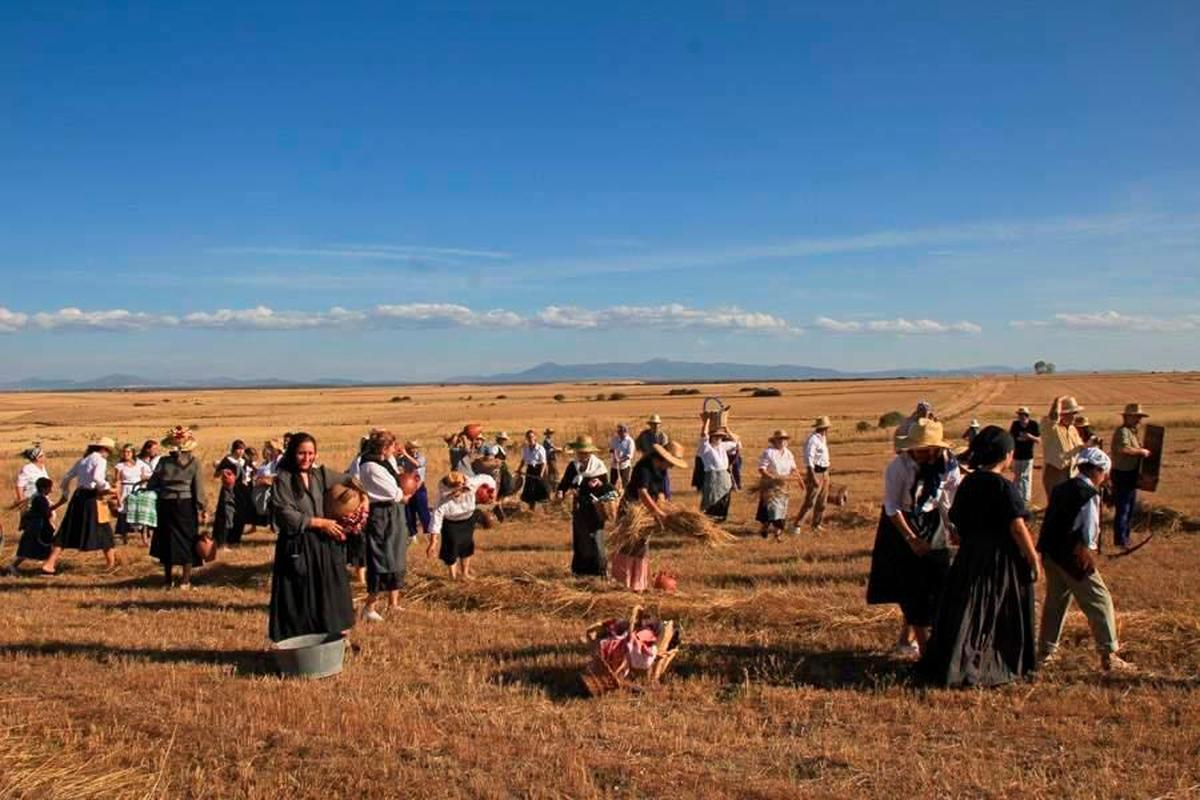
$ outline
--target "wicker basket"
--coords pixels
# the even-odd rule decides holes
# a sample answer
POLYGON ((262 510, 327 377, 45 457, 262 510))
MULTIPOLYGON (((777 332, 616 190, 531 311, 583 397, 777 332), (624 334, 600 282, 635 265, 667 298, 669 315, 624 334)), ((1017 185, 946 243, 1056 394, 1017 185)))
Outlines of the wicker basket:
MULTIPOLYGON (((669 620, 663 622, 663 633, 659 640, 659 652, 649 670, 632 670, 625 661, 615 669, 602 658, 600 652, 600 643, 607 626, 603 620, 588 627, 583 638, 589 645, 591 660, 588 665, 580 674, 581 683, 588 696, 597 697, 619 689, 640 692, 660 683, 679 653, 678 645, 666 650, 676 637, 677 627, 674 622, 669 620)), ((641 605, 633 607, 629 621, 630 630, 635 630, 645 612, 641 605)))

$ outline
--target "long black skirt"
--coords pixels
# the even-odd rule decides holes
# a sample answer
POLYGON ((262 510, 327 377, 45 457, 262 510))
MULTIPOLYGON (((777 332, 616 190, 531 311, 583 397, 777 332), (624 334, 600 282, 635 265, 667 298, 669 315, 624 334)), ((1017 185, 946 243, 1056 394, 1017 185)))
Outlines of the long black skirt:
POLYGON ((882 510, 874 544, 866 600, 870 604, 898 604, 909 624, 919 627, 927 627, 932 623, 950 564, 950 552, 944 549, 934 550, 924 556, 917 556, 882 510))
POLYGON ((473 556, 475 551, 474 534, 477 513, 464 520, 443 520, 439 557, 447 566, 452 566, 456 561, 473 556))
POLYGON ((313 530, 293 535, 281 535, 277 541, 273 566, 269 619, 269 637, 273 641, 309 634, 338 634, 354 625, 353 604, 343 545, 313 530))
POLYGON ((199 524, 196 506, 193 499, 165 499, 160 497, 157 501, 156 508, 158 519, 158 526, 155 530, 151 541, 150 555, 160 561, 164 567, 180 566, 184 565, 199 566, 203 563, 196 551, 196 546, 199 535, 199 524))
POLYGON ((607 565, 604 538, 604 527, 597 514, 589 510, 577 509, 572 512, 572 553, 571 572, 576 575, 605 576, 607 572, 607 565))
POLYGON ((406 569, 406 559, 408 543, 408 531, 401 505, 395 503, 371 505, 370 514, 362 535, 367 571, 367 580, 369 589, 385 582, 389 588, 402 586, 406 569), (395 579, 380 580, 380 576, 396 576, 395 579))
POLYGON ((549 489, 544 478, 545 468, 543 467, 539 470, 527 469, 520 499, 524 503, 532 505, 547 501, 549 497, 549 489))
POLYGON ((343 548, 345 561, 348 566, 358 568, 362 568, 366 566, 366 558, 363 537, 358 535, 346 536, 345 542, 340 545, 343 548))
POLYGON ((114 545, 112 524, 106 523, 98 523, 96 502, 99 492, 89 489, 77 489, 71 497, 63 522, 56 535, 56 545, 65 549, 73 549, 86 552, 90 551, 111 549, 114 545))
POLYGON ((1035 669, 1034 589, 1028 564, 1009 544, 965 539, 949 572, 936 616, 931 640, 921 664, 922 671, 931 682, 947 687, 970 686, 992 686, 1010 682, 1027 675, 1035 669))
POLYGON ((16 554, 18 558, 45 561, 49 556, 55 533, 53 527, 43 518, 27 514, 21 518, 21 535, 19 540, 16 554))

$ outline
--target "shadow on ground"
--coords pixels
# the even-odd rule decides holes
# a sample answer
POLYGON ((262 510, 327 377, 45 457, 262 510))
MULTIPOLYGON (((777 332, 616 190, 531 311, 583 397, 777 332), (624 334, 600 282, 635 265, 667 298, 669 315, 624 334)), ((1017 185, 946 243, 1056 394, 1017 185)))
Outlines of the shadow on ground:
POLYGON ((103 663, 126 659, 153 663, 224 666, 231 669, 235 675, 249 677, 275 674, 269 662, 268 654, 264 650, 241 649, 224 650, 195 648, 173 649, 159 649, 144 647, 113 647, 100 643, 51 641, 32 644, 10 644, 0 645, 0 658, 17 657, 49 658, 59 657, 91 659, 103 663))

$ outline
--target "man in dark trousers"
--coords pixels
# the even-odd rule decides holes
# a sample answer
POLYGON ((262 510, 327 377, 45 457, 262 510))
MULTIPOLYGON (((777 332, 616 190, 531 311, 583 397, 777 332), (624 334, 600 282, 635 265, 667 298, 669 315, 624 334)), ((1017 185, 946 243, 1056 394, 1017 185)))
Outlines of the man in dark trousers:
POLYGON ((1112 478, 1115 506, 1113 532, 1116 545, 1122 549, 1130 546, 1132 517, 1136 506, 1138 480, 1142 459, 1151 455, 1150 451, 1142 447, 1138 433, 1142 420, 1149 416, 1137 402, 1126 405, 1123 414, 1123 424, 1114 433, 1111 445, 1113 464, 1112 478))

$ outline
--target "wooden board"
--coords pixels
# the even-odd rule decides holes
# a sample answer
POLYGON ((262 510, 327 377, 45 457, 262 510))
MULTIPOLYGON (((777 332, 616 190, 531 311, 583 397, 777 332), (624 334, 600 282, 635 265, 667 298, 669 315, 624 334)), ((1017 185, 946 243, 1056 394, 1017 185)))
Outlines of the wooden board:
POLYGON ((1142 458, 1138 482, 1138 489, 1143 491, 1152 492, 1156 491, 1160 476, 1164 437, 1164 430, 1162 426, 1149 424, 1145 426, 1141 441, 1142 446, 1151 452, 1151 457, 1142 458))

